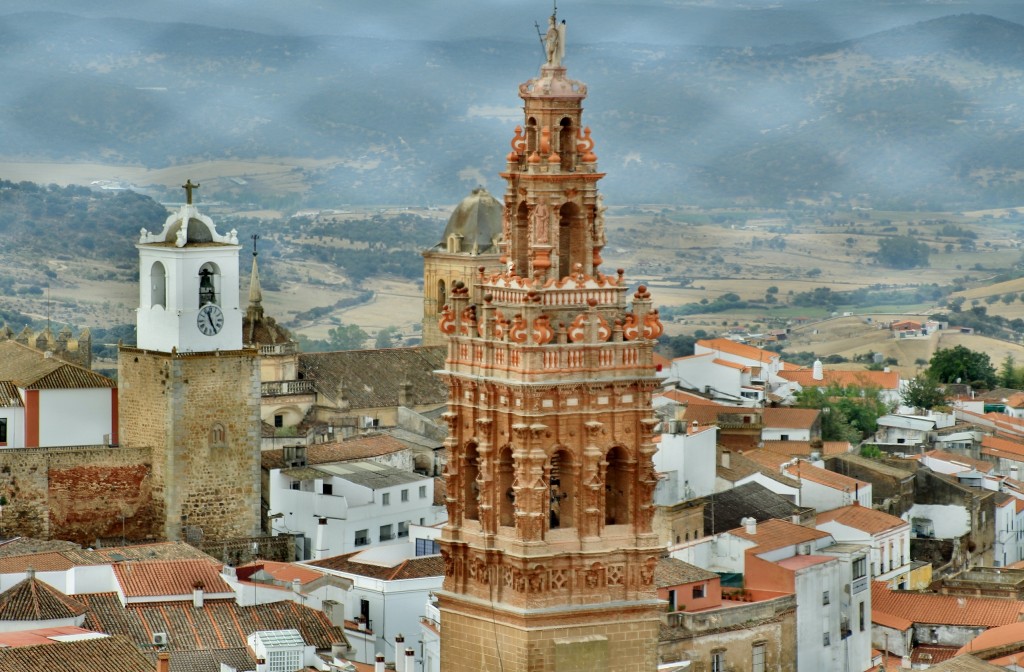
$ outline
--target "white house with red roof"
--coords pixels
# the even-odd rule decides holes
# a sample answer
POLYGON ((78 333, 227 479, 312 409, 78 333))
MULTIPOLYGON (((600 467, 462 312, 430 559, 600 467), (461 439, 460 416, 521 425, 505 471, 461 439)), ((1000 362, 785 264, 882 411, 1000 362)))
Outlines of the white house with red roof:
POLYGON ((762 410, 761 441, 810 441, 821 438, 821 413, 820 409, 803 408, 769 407, 762 410))
POLYGON ((45 447, 93 445, 106 445, 118 443, 118 403, 116 382, 109 378, 10 340, 0 341, 0 448, 45 447))
POLYGON ((852 387, 879 389, 881 401, 895 408, 900 402, 903 383, 898 371, 886 369, 881 371, 825 369, 819 360, 811 368, 794 369, 788 367, 779 371, 778 378, 796 384, 800 389, 837 387, 846 388, 852 387))
POLYGON ((671 506, 686 500, 708 495, 715 491, 716 476, 717 426, 688 425, 684 421, 668 420, 661 423, 656 439, 658 450, 652 458, 659 479, 654 492, 655 503, 662 506, 671 506))
POLYGON ((854 503, 854 504, 818 514, 816 525, 817 529, 830 533, 836 540, 867 545, 871 547, 871 575, 873 580, 885 582, 893 588, 906 589, 909 585, 911 567, 910 544, 910 524, 893 515, 854 503))
POLYGON ((715 353, 707 352, 674 359, 668 371, 667 380, 683 388, 703 392, 716 400, 735 405, 754 406, 764 402, 764 386, 761 381, 755 383, 754 370, 750 366, 719 357, 715 353))
POLYGON ((872 507, 872 485, 865 481, 824 469, 804 460, 799 460, 794 464, 786 466, 783 470, 784 474, 798 481, 800 485, 800 505, 814 507, 819 513, 850 505, 856 502, 867 508, 872 507))
POLYGON ((859 544, 838 542, 830 533, 776 519, 759 523, 753 518, 747 518, 743 527, 678 546, 671 552, 671 556, 688 563, 718 573, 739 573, 743 575, 743 589, 759 595, 795 594, 797 602, 797 670, 867 670, 871 664, 871 593, 869 589, 868 546, 859 544))

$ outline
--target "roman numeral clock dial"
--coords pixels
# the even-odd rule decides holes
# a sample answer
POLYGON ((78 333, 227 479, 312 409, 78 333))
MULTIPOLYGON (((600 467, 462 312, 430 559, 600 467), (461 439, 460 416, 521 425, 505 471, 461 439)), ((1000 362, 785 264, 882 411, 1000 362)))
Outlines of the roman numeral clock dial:
POLYGON ((208 304, 199 309, 197 316, 197 326, 200 332, 208 336, 216 335, 222 329, 224 322, 224 315, 220 308, 214 304, 208 304))

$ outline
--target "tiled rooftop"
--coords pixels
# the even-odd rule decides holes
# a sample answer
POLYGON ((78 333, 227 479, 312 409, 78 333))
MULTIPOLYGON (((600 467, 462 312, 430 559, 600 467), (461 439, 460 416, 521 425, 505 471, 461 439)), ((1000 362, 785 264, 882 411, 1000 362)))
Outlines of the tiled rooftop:
POLYGON ((659 588, 663 588, 697 582, 720 579, 718 574, 674 558, 665 557, 659 559, 655 569, 655 585, 659 588))
POLYGON ((782 520, 774 519, 758 523, 754 534, 749 534, 744 526, 728 531, 731 534, 757 543, 756 553, 761 553, 789 546, 794 546, 830 536, 829 533, 806 527, 782 520))
POLYGON ((871 582, 873 621, 876 614, 887 614, 908 620, 917 624, 992 627, 1018 622, 1024 609, 1024 602, 1020 601, 977 597, 966 598, 948 595, 890 590, 884 583, 871 582))
POLYGON ((0 594, 0 621, 45 621, 69 619, 82 615, 86 610, 83 604, 41 581, 30 576, 0 594))
POLYGON ((765 428, 786 428, 811 429, 820 415, 820 410, 816 409, 794 408, 779 407, 775 408, 769 407, 762 410, 762 423, 765 428))
POLYGON ((65 389, 116 388, 115 381, 92 371, 54 357, 46 357, 44 353, 11 340, 0 341, 0 380, 13 382, 22 389, 65 389))
MULTIPOLYGON (((339 442, 316 444, 306 446, 306 461, 308 465, 314 465, 359 460, 388 455, 408 449, 406 444, 387 434, 377 434, 358 437, 339 442)), ((285 467, 283 449, 262 451, 261 456, 263 469, 281 469, 285 467)))
POLYGON ((777 374, 782 378, 799 384, 803 387, 823 387, 834 385, 845 387, 875 387, 885 390, 894 390, 898 388, 899 382, 899 374, 895 371, 844 370, 824 369, 821 381, 814 378, 812 369, 801 369, 793 370, 785 369, 777 374))
POLYGON ((856 504, 817 514, 817 524, 834 521, 846 526, 872 534, 877 534, 903 527, 909 527, 909 523, 893 515, 857 504, 856 504))
POLYGON ((441 576, 444 574, 444 559, 439 555, 420 556, 404 560, 392 566, 359 562, 352 558, 362 551, 346 554, 309 562, 309 565, 360 576, 384 580, 397 580, 441 576))
POLYGON ((869 487, 866 482, 817 467, 805 461, 801 461, 786 468, 785 473, 799 480, 808 480, 844 492, 853 493, 858 489, 869 487))
POLYGON ((957 465, 964 465, 964 471, 972 469, 979 471, 984 474, 992 470, 994 466, 990 463, 982 460, 978 460, 961 454, 935 449, 921 454, 921 457, 926 457, 957 465))
POLYGON ((113 634, 123 635, 139 647, 149 647, 154 632, 165 632, 169 639, 168 649, 172 652, 183 650, 245 648, 246 638, 253 631, 275 629, 298 629, 308 644, 320 649, 330 649, 332 642, 347 642, 342 627, 332 626, 323 612, 287 601, 251 606, 239 606, 233 601, 212 601, 197 609, 189 602, 142 603, 123 607, 116 593, 78 595, 89 609, 84 627, 113 634))
POLYGON ((767 477, 791 487, 799 487, 799 482, 781 473, 776 469, 763 466, 759 463, 748 459, 743 455, 733 451, 729 457, 730 467, 723 467, 721 453, 719 451, 717 471, 718 476, 732 483, 739 481, 756 473, 760 473, 767 477))
POLYGON ((823 457, 846 454, 850 451, 851 443, 843 441, 826 441, 818 445, 809 441, 781 441, 767 440, 763 442, 763 449, 791 456, 809 456, 816 451, 823 457))
POLYGON ((704 347, 719 353, 725 353, 756 361, 767 362, 779 358, 779 354, 734 341, 724 338, 698 340, 695 345, 704 347))
POLYGON ((1020 458, 1024 457, 1024 443, 1001 437, 989 435, 983 437, 981 445, 983 449, 990 448, 1020 458))
POLYGON ((106 637, 72 642, 10 648, 0 648, 0 672, 153 672, 154 666, 129 640, 121 637, 106 637))
POLYGON ((365 409, 397 406, 400 386, 404 381, 410 384, 408 407, 446 404, 448 393, 447 386, 433 372, 444 367, 448 346, 420 346, 420 347, 317 353, 303 353, 299 355, 299 367, 305 378, 313 381, 321 393, 327 390, 330 396, 342 396, 351 409, 365 409))
POLYGON ((233 590, 220 576, 221 565, 207 560, 172 560, 174 561, 126 562, 113 564, 114 573, 123 593, 127 598, 140 597, 172 597, 184 595, 191 596, 196 585, 201 583, 206 594, 233 594, 233 590))

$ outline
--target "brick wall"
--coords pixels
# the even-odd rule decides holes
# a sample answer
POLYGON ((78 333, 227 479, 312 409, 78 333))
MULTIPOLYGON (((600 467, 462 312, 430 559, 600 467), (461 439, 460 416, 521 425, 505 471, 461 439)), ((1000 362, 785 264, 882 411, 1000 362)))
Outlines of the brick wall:
POLYGON ((0 529, 5 536, 16 535, 70 540, 85 545, 93 545, 97 538, 106 537, 136 541, 154 538, 161 532, 162 515, 159 504, 153 501, 151 490, 151 462, 149 449, 137 450, 97 446, 87 447, 24 449, 0 451, 0 494, 6 499, 0 529))

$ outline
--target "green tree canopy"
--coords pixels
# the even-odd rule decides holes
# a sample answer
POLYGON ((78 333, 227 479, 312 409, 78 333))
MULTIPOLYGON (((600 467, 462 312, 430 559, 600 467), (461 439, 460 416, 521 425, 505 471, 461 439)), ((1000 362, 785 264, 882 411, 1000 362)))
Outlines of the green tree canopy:
POLYGON ((945 404, 945 395, 935 379, 923 374, 917 376, 909 381, 901 393, 901 398, 904 404, 918 410, 928 410, 945 404))
POLYGON ((821 410, 822 441, 846 441, 857 443, 877 432, 877 419, 891 410, 882 399, 880 389, 872 387, 846 386, 833 385, 826 388, 809 387, 802 390, 797 396, 796 406, 806 408, 816 408, 821 410))
POLYGON ((879 250, 874 254, 880 264, 894 268, 905 269, 928 266, 931 249, 928 245, 910 236, 896 236, 889 238, 882 238, 878 240, 879 250))
POLYGON ((992 388, 997 382, 996 372, 987 354, 973 351, 961 345, 948 349, 941 349, 935 352, 930 361, 928 372, 929 376, 939 382, 946 383, 961 382, 992 388))

